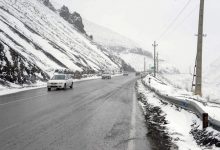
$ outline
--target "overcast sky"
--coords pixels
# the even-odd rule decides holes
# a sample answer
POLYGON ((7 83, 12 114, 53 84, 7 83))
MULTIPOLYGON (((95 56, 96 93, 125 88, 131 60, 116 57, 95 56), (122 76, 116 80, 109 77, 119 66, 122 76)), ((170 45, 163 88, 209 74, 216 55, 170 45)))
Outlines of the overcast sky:
MULTIPOLYGON (((51 0, 61 4, 65 4, 69 7, 71 11, 77 11, 86 19, 115 31, 137 42, 147 50, 153 52, 152 44, 155 39, 157 41, 159 46, 157 48, 161 57, 168 60, 184 71, 189 71, 189 67, 193 68, 195 60, 197 37, 194 35, 197 34, 198 26, 199 0, 191 0, 189 4, 180 16, 176 19, 175 23, 170 26, 169 30, 166 30, 189 0, 51 0)), ((205 0, 204 33, 208 35, 204 39, 204 66, 207 66, 211 62, 219 57, 220 57, 220 51, 218 50, 220 45, 220 40, 219 36, 220 32, 220 0, 205 0)))

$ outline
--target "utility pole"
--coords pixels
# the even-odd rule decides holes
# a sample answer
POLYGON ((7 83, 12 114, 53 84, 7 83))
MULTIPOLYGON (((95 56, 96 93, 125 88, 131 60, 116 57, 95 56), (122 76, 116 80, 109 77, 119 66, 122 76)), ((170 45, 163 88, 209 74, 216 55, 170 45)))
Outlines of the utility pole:
POLYGON ((146 71, 146 67, 145 58, 144 56, 144 73, 146 71))
POLYGON ((157 51, 157 58, 156 56, 157 60, 157 66, 156 64, 157 68, 156 66, 157 72, 158 74, 159 70, 159 55, 157 51))
POLYGON ((152 45, 154 48, 154 77, 156 77, 156 47, 159 45, 155 43, 157 42, 155 40, 153 45, 152 43, 152 45))
POLYGON ((199 95, 202 96, 202 53, 203 37, 203 27, 204 11, 204 0, 200 0, 200 4, 199 17, 198 34, 197 48, 196 63, 196 78, 195 91, 195 95, 199 95))

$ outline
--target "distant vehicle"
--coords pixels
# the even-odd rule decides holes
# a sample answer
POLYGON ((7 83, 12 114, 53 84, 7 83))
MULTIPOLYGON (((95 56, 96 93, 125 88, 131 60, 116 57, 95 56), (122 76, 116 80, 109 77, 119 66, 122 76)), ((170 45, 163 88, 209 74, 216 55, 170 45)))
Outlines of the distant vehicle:
POLYGON ((102 72, 98 72, 97 76, 102 76, 102 72))
POLYGON ((82 74, 82 78, 87 78, 89 76, 86 74, 82 74))
POLYGON ((129 75, 127 71, 124 71, 123 74, 123 76, 128 76, 129 75))
POLYGON ((143 78, 147 76, 147 73, 145 72, 143 72, 139 75, 141 75, 141 78, 143 78))
POLYGON ((136 72, 135 75, 138 76, 140 75, 140 72, 136 72))
POLYGON ((51 88, 61 89, 65 89, 64 90, 68 87, 73 88, 73 81, 70 75, 66 74, 57 74, 55 75, 51 78, 52 79, 48 81, 47 84, 48 91, 51 91, 51 88))
POLYGON ((105 73, 102 73, 102 79, 111 79, 111 73, 107 72, 103 72, 105 73))
POLYGON ((73 76, 73 79, 81 79, 82 77, 82 76, 81 72, 77 71, 76 71, 73 76))

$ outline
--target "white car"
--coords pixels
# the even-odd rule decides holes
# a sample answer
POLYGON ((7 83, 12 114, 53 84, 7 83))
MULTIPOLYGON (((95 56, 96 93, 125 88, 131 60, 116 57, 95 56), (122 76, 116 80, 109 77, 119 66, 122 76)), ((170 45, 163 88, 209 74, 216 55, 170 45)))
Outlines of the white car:
POLYGON ((52 79, 48 81, 47 84, 48 91, 51 91, 51 88, 62 89, 66 89, 68 87, 73 88, 73 81, 71 77, 71 75, 65 74, 57 74, 55 75, 51 78, 52 79))

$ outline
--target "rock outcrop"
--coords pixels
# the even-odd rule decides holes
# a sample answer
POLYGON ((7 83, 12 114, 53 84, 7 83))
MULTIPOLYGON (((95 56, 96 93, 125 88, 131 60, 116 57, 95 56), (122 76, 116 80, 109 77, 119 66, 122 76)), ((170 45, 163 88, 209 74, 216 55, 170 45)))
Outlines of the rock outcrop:
POLYGON ((69 7, 67 7, 63 5, 60 10, 59 13, 62 18, 65 18, 63 19, 67 21, 71 24, 74 25, 75 28, 82 33, 86 34, 85 33, 87 32, 85 32, 83 23, 82 18, 79 13, 75 12, 71 13, 70 12, 68 8, 69 7))

